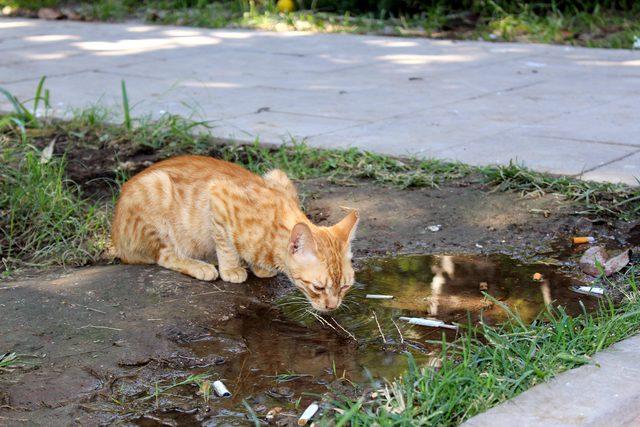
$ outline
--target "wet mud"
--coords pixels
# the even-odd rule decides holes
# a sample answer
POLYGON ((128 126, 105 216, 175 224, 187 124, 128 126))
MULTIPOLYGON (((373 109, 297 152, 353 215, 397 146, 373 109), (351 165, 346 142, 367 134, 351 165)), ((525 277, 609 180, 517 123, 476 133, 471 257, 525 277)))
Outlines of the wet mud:
POLYGON ((325 412, 332 397, 358 394, 400 374, 407 366, 406 352, 411 352, 419 365, 433 361, 433 340, 452 339, 461 332, 409 325, 399 317, 432 317, 453 324, 502 321, 506 315, 496 302, 504 303, 530 321, 548 304, 559 304, 576 314, 581 300, 587 309, 593 308, 597 300, 568 290, 577 280, 575 261, 584 249, 566 244, 575 232, 587 232, 611 247, 626 243, 613 224, 582 221, 566 204, 552 197, 524 199, 515 194, 486 192, 481 185, 468 180, 437 189, 393 191, 367 182, 357 182, 355 186, 338 186, 320 179, 299 184, 308 214, 319 224, 332 224, 344 214, 339 206, 359 207, 363 218, 355 245, 357 284, 340 309, 325 316, 316 315, 283 276, 267 280, 252 278, 244 284, 204 283, 155 266, 102 265, 89 267, 30 272, 0 283, 0 352, 21 353, 21 366, 0 372, 0 425, 95 425, 116 423, 134 425, 246 425, 252 421, 247 406, 261 420, 274 413, 270 423, 294 426, 298 415, 311 401, 320 401, 325 412), (220 379, 233 394, 229 399, 213 395, 210 382, 220 379), (387 300, 366 299, 366 294, 386 294, 394 297, 387 300), (542 273, 543 281, 532 281, 533 273, 542 273))

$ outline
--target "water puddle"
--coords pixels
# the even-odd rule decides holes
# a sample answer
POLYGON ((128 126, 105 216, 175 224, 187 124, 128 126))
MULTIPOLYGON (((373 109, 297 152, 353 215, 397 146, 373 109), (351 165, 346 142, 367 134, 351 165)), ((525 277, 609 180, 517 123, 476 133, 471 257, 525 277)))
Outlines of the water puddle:
POLYGON ((248 399, 254 407, 287 406, 302 397, 302 404, 314 399, 309 393, 321 394, 329 389, 340 388, 344 381, 363 382, 384 378, 392 379, 407 369, 405 351, 411 351, 419 363, 429 363, 429 351, 438 346, 430 341, 456 337, 455 331, 410 325, 400 320, 399 316, 436 318, 451 323, 477 322, 481 316, 486 323, 499 323, 507 316, 499 306, 483 296, 482 290, 519 313, 525 320, 530 321, 549 303, 564 306, 570 314, 581 312, 580 301, 590 310, 598 304, 595 298, 574 293, 569 288, 576 282, 549 266, 524 264, 503 255, 490 256, 407 256, 369 260, 357 275, 357 284, 340 309, 319 319, 307 312, 308 304, 294 291, 277 301, 279 310, 262 307, 251 308, 243 316, 229 320, 217 336, 188 345, 200 356, 215 354, 230 357, 231 362, 220 366, 218 372, 234 395, 219 404, 228 411, 241 409, 242 399, 248 399), (392 295, 394 299, 384 300, 365 299, 366 294, 392 295), (544 279, 541 283, 532 280, 533 273, 541 273, 544 279))

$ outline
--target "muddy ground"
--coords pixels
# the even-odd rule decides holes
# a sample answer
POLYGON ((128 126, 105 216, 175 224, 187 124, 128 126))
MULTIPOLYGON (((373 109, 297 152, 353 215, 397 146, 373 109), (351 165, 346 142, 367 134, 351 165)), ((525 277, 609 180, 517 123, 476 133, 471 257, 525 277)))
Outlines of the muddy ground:
MULTIPOLYGON (((365 389, 371 384, 362 378, 362 367, 368 363, 361 355, 363 343, 319 323, 308 325, 293 322, 274 301, 293 291, 284 277, 268 280, 251 279, 244 284, 206 283, 153 266, 131 266, 108 264, 71 269, 50 269, 15 277, 0 285, 0 354, 6 351, 23 354, 26 365, 10 371, 0 371, 0 425, 92 425, 113 423, 147 425, 244 425, 250 422, 243 401, 263 420, 270 408, 283 408, 272 422, 292 426, 304 406, 314 400, 328 401, 334 394, 362 393, 362 387, 352 388, 348 380, 361 381, 365 389), (212 380, 222 378, 234 395, 229 400, 211 396, 199 387, 201 380, 165 391, 166 386, 202 372, 212 380), (303 377, 273 377, 285 373, 300 373, 303 377)), ((506 254, 519 259, 557 264, 568 271, 575 271, 575 257, 583 248, 573 249, 567 242, 574 233, 594 235, 611 247, 625 246, 629 225, 594 222, 573 214, 574 208, 552 195, 528 200, 512 193, 490 192, 471 177, 436 189, 397 190, 383 187, 368 181, 357 181, 346 187, 320 179, 299 183, 307 212, 319 224, 334 224, 343 214, 340 205, 359 208, 362 218, 354 248, 357 267, 362 268, 368 258, 403 253, 438 254, 506 254), (432 225, 440 225, 439 231, 428 230, 432 225)), ((390 359, 394 366, 402 362, 390 359)))

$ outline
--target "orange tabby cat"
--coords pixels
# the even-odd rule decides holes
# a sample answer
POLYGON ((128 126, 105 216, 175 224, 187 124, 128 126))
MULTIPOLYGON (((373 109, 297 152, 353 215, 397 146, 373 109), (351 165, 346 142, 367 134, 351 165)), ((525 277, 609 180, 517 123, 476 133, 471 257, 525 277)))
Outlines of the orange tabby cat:
POLYGON ((247 279, 246 263, 257 277, 272 277, 279 271, 284 273, 307 297, 315 309, 325 311, 337 308, 354 281, 350 247, 359 217, 355 210, 333 227, 316 226, 300 211, 296 188, 281 170, 273 170, 261 177, 235 164, 203 156, 180 156, 154 164, 125 183, 116 207, 112 227, 112 241, 116 255, 125 263, 154 263, 201 280, 215 280, 219 274, 214 265, 205 261, 217 256, 220 277, 227 282, 241 283, 247 279))

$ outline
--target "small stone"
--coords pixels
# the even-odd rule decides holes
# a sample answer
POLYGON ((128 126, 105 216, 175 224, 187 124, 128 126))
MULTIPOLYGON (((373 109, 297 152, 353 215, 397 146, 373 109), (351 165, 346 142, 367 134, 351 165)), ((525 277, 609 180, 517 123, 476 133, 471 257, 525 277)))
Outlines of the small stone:
POLYGON ((437 232, 441 230, 442 229, 442 225, 438 224, 436 225, 431 225, 427 227, 428 230, 432 232, 437 232))
POLYGON ((74 10, 70 8, 62 8, 61 11, 66 17, 67 19, 75 21, 79 21, 84 20, 84 18, 81 14, 74 10))
POLYGON ((580 267, 583 272, 594 277, 599 276, 600 272, 598 266, 603 267, 605 265, 608 255, 604 248, 599 246, 594 246, 585 251, 581 258, 579 262, 580 267))
POLYGON ((311 31, 312 29, 312 24, 306 21, 296 21, 294 25, 296 30, 299 31, 311 31))
POLYGON ((576 223, 575 228, 575 233, 578 235, 588 235, 593 229, 593 222, 588 219, 583 217, 579 219, 576 223))
POLYGON ((65 16, 60 10, 52 8, 42 8, 38 10, 38 18, 48 20, 59 20, 64 18, 65 16))

